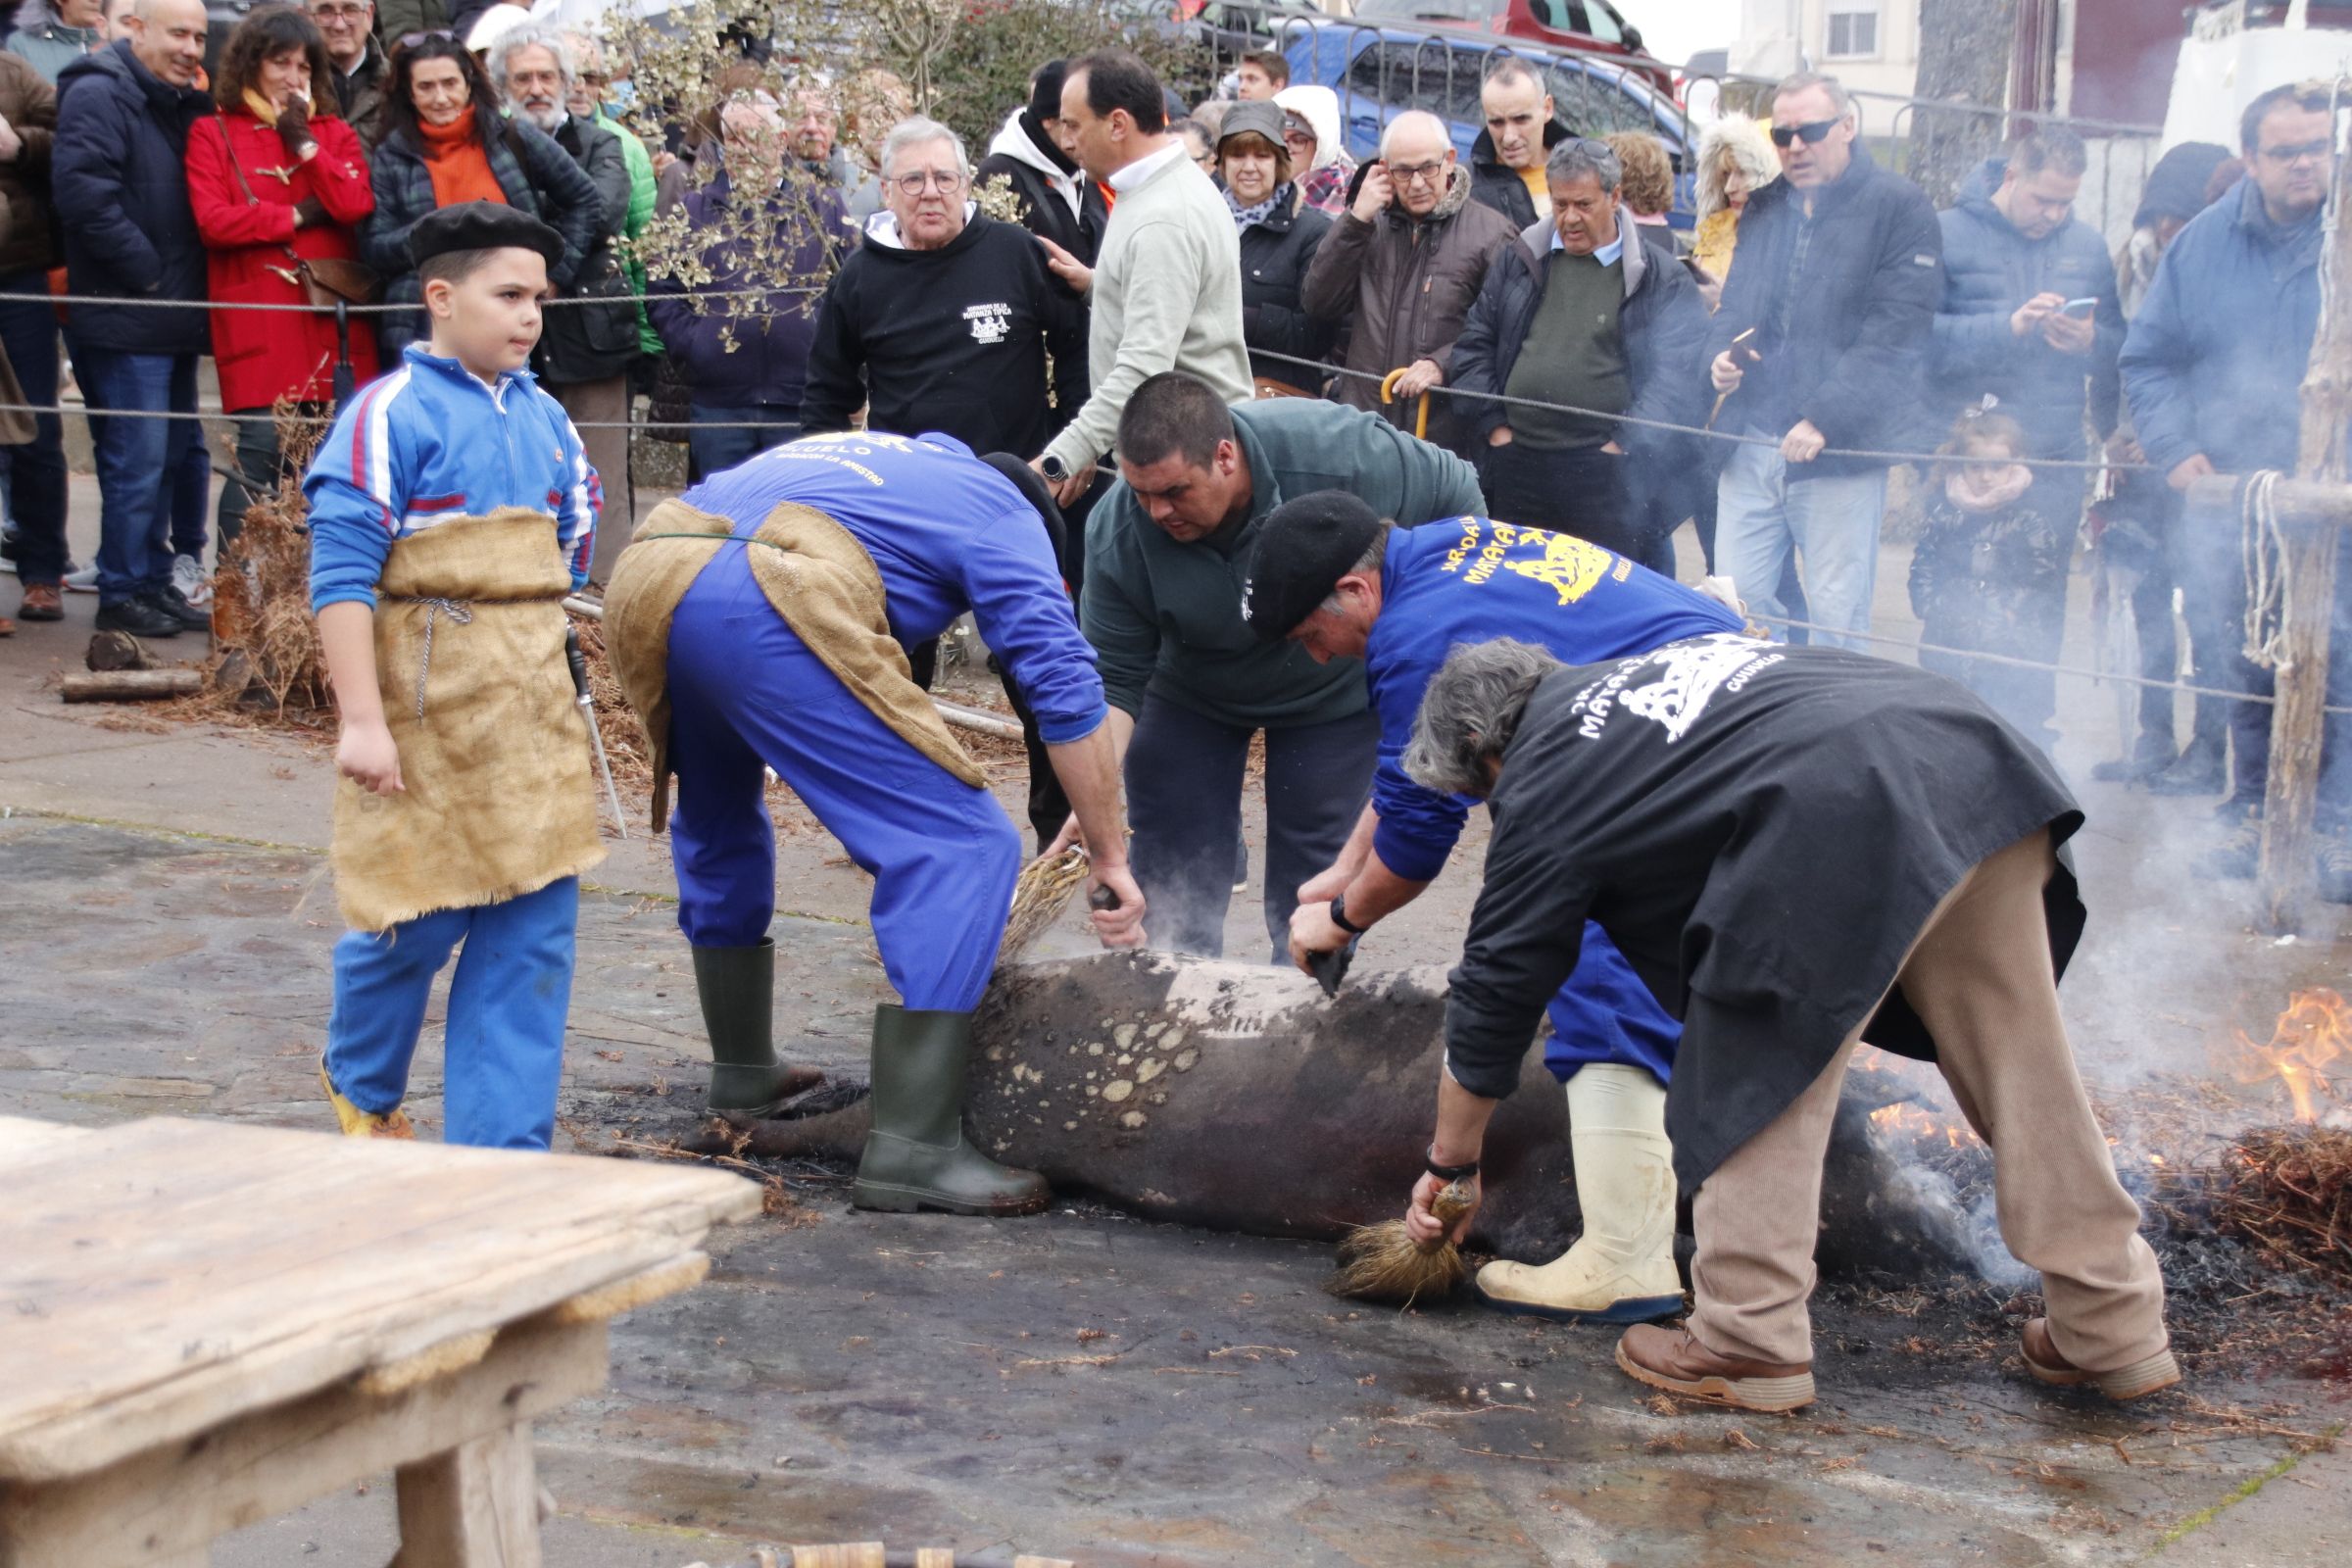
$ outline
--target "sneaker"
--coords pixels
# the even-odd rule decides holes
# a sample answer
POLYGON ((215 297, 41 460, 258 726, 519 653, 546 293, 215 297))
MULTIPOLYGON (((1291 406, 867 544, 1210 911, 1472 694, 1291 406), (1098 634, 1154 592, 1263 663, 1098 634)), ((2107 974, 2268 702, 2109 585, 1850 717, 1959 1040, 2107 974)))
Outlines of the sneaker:
POLYGON ((2339 905, 2352 904, 2352 835, 2339 831, 2322 833, 2317 853, 2317 892, 2323 901, 2339 905))
POLYGON ((213 620, 209 609, 200 609, 190 604, 175 587, 169 585, 149 592, 145 597, 148 602, 174 618, 184 629, 209 630, 213 620))
POLYGON ((209 612, 213 595, 212 579, 204 570, 198 557, 175 555, 171 574, 170 586, 191 607, 209 612))
POLYGON ((94 620, 95 629, 102 631, 122 631, 138 637, 163 638, 178 636, 184 628, 178 618, 145 598, 135 598, 110 606, 101 606, 94 620))
POLYGON ((31 584, 24 587, 19 616, 25 621, 57 621, 64 619, 60 588, 55 584, 31 584))
POLYGON ((2260 854, 2262 825, 2259 811, 2249 810, 2242 815, 2219 844, 2199 859, 2199 869, 2207 876, 2229 880, 2247 880, 2255 877, 2260 854))
POLYGON ((71 568, 63 575, 63 585, 68 592, 93 594, 98 592, 98 567, 94 563, 78 568, 71 568))

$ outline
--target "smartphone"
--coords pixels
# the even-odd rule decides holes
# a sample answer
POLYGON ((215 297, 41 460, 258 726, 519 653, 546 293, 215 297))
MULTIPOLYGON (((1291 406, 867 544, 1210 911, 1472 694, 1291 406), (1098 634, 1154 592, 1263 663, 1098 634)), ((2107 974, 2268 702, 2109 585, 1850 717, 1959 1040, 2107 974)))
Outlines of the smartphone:
POLYGON ((1761 363, 1761 353, 1751 346, 1750 340, 1756 336, 1758 328, 1751 327, 1737 334, 1728 347, 1750 362, 1761 363))
POLYGON ((2086 297, 2067 301, 2059 309, 2059 314, 2078 317, 2088 317, 2095 309, 2097 302, 2096 297, 2086 297))

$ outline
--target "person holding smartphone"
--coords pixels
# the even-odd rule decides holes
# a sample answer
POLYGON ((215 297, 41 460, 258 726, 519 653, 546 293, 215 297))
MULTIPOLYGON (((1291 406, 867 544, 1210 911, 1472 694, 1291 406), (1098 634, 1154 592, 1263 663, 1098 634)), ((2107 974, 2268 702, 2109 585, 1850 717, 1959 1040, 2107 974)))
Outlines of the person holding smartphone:
MULTIPOLYGON (((2120 401, 2116 365, 2125 330, 2112 263, 2100 233, 2072 215, 2087 162, 2084 147, 2070 130, 2049 125, 2020 138, 1984 164, 1964 187, 1959 204, 1941 214, 1945 279, 1933 329, 1932 396, 1947 420, 1991 402, 2023 431, 2025 461, 2086 459, 2084 414, 2102 441, 2116 429, 2120 401)), ((2052 536, 2053 548, 2018 557, 2057 564, 2007 586, 2021 618, 2013 629, 2021 656, 2054 664, 2063 632, 2067 558, 2085 499, 2088 469, 2034 467, 2031 493, 2022 504, 2052 536)), ((2046 749, 2054 744, 2055 677, 2022 670, 2002 711, 2046 749)))

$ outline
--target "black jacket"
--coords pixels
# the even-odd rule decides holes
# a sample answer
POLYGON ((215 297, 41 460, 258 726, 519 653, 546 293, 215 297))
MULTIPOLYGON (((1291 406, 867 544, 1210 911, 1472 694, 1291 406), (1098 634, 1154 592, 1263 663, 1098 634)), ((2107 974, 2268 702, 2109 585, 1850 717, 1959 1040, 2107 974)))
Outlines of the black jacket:
MULTIPOLYGON (((1882 1049, 1932 1059, 1935 1042, 1892 981, 1935 907, 1983 859, 2044 828, 2061 844, 2083 818, 2050 762, 1975 695, 1951 680, 1873 655, 1718 635, 1683 641, 1639 658, 1552 671, 1539 683, 1501 761, 1484 878, 1446 1007, 1447 1068, 1465 1090, 1490 1099, 1509 1095, 1544 1010, 1577 963, 1585 919, 1596 919, 1660 1004, 1686 1022, 1666 1122, 1686 1192, 1810 1086, 1858 1025, 1882 1049)), ((2075 878, 2062 858, 2044 889, 2043 909, 2054 967, 2062 972, 2084 925, 2075 878)))
MULTIPOLYGON (((127 42, 73 62, 61 73, 51 172, 54 209, 62 229, 70 282, 74 293, 201 302, 208 298, 207 255, 195 224, 185 175, 187 130, 213 107, 207 94, 167 84, 134 58, 127 42)), ((70 330, 74 339, 102 348, 158 355, 205 353, 210 347, 206 311, 83 305, 73 307, 70 330)))
POLYGON ((1058 243, 1090 268, 1095 263, 1108 220, 1108 206, 1100 188, 1057 149, 1025 108, 1002 128, 974 172, 976 186, 1003 177, 1016 200, 1020 223, 1032 233, 1058 243), (1075 188, 1080 198, 1075 211, 1063 191, 1075 188))
MULTIPOLYGON (((1294 205, 1246 229, 1240 236, 1244 334, 1247 347, 1318 362, 1325 359, 1337 334, 1336 324, 1311 318, 1302 307, 1301 294, 1305 274, 1332 224, 1322 211, 1294 205)), ((1310 392, 1319 392, 1324 373, 1311 368, 1250 353, 1251 374, 1278 380, 1310 392)))
MULTIPOLYGON (((1621 212, 1618 227, 1626 242, 1621 261, 1626 292, 1618 318, 1633 397, 1627 416, 1696 426, 1706 412, 1689 370, 1703 352, 1709 318, 1689 269, 1621 212)), ((1454 351, 1450 383, 1460 390, 1503 394, 1546 291, 1553 225, 1544 221, 1530 223, 1517 244, 1495 260, 1472 305, 1454 351)), ((1615 439, 1629 453, 1668 460, 1689 456, 1690 436, 1626 424, 1615 439)), ((1509 422, 1506 405, 1466 399, 1479 447, 1494 430, 1509 422)))
MULTIPOLYGON (((1500 164, 1492 133, 1482 129, 1472 148, 1471 159, 1473 198, 1504 214, 1518 227, 1523 229, 1539 219, 1534 200, 1518 172, 1500 164)), ((1546 154, 1561 140, 1577 133, 1556 117, 1544 126, 1544 144, 1546 154)))
MULTIPOLYGON (((1690 370, 1699 387, 1708 387, 1709 365, 1742 330, 1758 329, 1747 346, 1762 354, 1715 419, 1716 429, 1781 437, 1800 419, 1810 420, 1834 449, 1914 450, 1941 439, 1923 411, 1934 319, 1943 290, 1942 232, 1928 197, 1912 181, 1878 168, 1858 143, 1845 173, 1815 192, 1817 214, 1808 220, 1799 192, 1784 177, 1755 192, 1740 219, 1738 263, 1725 286, 1706 349, 1690 370)), ((1879 460, 1825 457, 1789 467, 1789 479, 1854 473, 1887 466, 1879 460)))
POLYGON ((876 215, 864 242, 843 262, 820 304, 801 406, 802 426, 811 433, 849 428, 859 406, 868 407, 868 429, 911 435, 936 430, 955 436, 977 453, 1009 452, 1025 458, 1040 451, 1085 400, 1086 325, 1084 310, 1051 277, 1041 246, 1023 229, 974 213, 959 235, 936 251, 911 251, 900 244, 890 215, 876 215), (1048 354, 1059 385, 1049 405, 1048 354))
POLYGON ((639 355, 637 307, 627 297, 634 291, 616 254, 615 241, 624 221, 631 194, 631 182, 621 139, 613 130, 572 114, 550 137, 579 165, 597 190, 596 236, 564 297, 582 303, 554 305, 545 315, 540 372, 542 380, 557 385, 599 381, 624 373, 639 355))

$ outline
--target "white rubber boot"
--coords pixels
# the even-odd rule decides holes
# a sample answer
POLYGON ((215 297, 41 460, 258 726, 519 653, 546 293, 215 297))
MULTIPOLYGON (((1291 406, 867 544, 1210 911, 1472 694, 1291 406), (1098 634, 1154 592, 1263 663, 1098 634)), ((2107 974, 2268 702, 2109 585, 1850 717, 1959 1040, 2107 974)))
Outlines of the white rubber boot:
POLYGON ((1506 1261, 1490 1263, 1477 1274, 1476 1287, 1488 1303, 1503 1311, 1574 1322, 1634 1323, 1679 1312, 1685 1300, 1673 1251, 1677 1189, 1670 1143, 1664 1131, 1665 1089, 1643 1068, 1598 1062, 1581 1068, 1566 1084, 1577 1194, 1585 1221, 1585 1233, 1562 1256, 1541 1267, 1506 1261))

